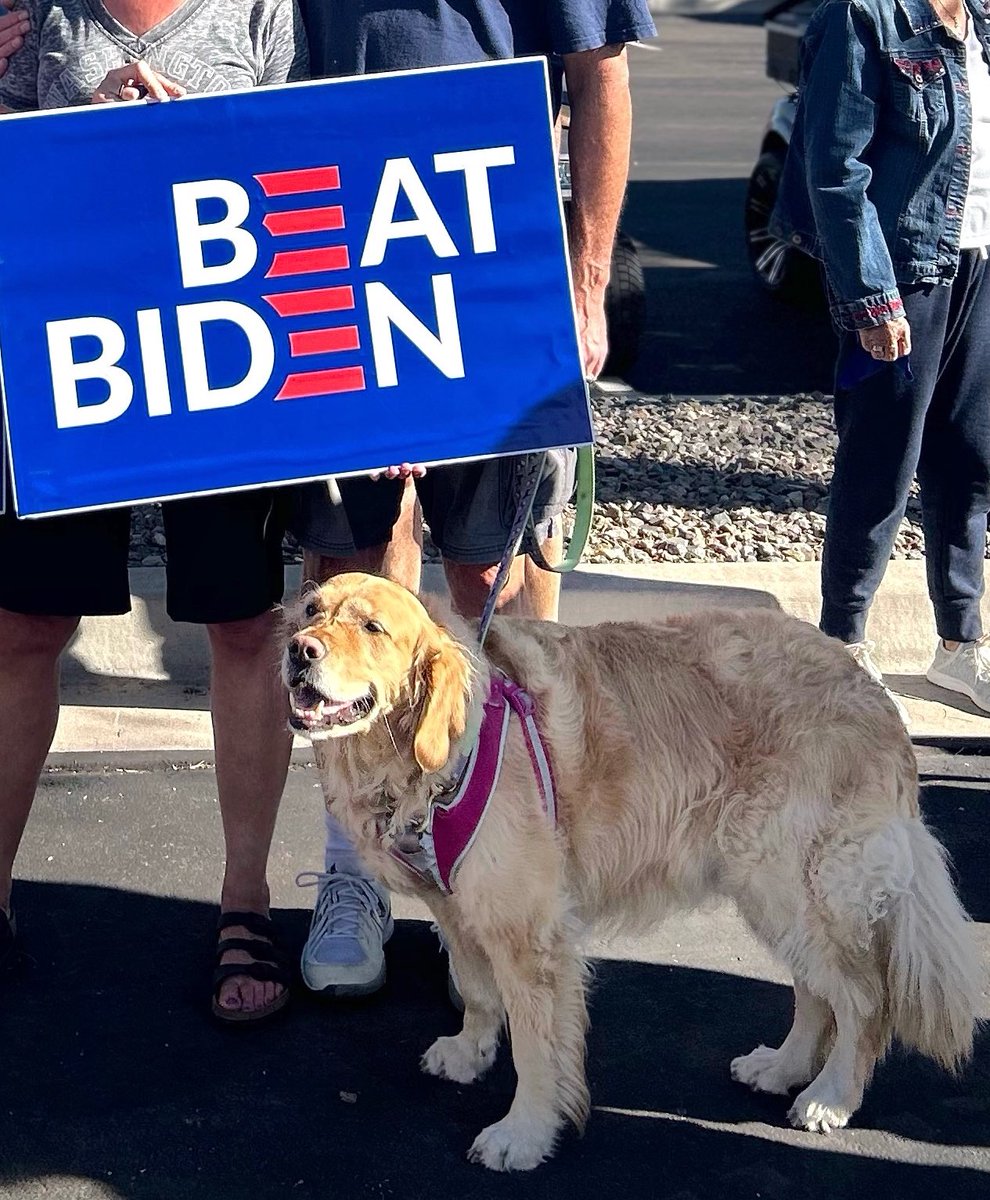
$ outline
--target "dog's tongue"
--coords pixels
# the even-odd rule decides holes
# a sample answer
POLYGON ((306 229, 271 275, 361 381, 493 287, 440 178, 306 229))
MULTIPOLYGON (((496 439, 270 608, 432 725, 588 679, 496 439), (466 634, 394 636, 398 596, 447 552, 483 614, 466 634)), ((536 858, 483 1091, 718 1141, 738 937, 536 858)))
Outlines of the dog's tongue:
POLYGON ((320 723, 327 720, 332 720, 353 708, 352 701, 335 701, 324 698, 317 690, 304 684, 293 693, 292 701, 295 714, 308 725, 320 723))

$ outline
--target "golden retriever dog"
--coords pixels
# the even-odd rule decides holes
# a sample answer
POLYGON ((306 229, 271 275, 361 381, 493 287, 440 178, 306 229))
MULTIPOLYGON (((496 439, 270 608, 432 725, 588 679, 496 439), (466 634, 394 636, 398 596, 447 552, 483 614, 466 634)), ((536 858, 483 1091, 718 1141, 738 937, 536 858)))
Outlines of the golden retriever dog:
POLYGON ((952 1070, 970 1055, 982 979, 970 926, 950 882, 943 850, 919 817, 917 772, 911 745, 889 700, 839 645, 805 623, 769 610, 705 612, 658 622, 572 628, 522 619, 496 619, 481 655, 473 628, 453 617, 437 621, 413 594, 385 579, 354 573, 310 591, 289 611, 282 671, 292 704, 291 724, 311 737, 328 806, 353 837, 366 863, 390 889, 423 897, 447 939, 465 1007, 462 1032, 436 1041, 423 1056, 423 1070, 465 1085, 491 1067, 507 1019, 518 1086, 506 1117, 479 1133, 469 1156, 495 1170, 531 1169, 548 1157, 566 1120, 582 1129, 590 1108, 585 1072, 586 998, 580 936, 592 925, 642 932, 670 911, 729 896, 755 933, 794 974, 794 1025, 778 1049, 761 1046, 731 1063, 732 1077, 759 1091, 783 1094, 802 1086, 788 1114, 795 1127, 824 1132, 847 1125, 875 1068, 894 1036, 952 1070), (512 717, 494 795, 449 894, 411 872, 391 854, 422 822, 432 799, 449 785, 496 668, 530 692, 556 780, 557 824, 546 816, 519 719, 512 717))

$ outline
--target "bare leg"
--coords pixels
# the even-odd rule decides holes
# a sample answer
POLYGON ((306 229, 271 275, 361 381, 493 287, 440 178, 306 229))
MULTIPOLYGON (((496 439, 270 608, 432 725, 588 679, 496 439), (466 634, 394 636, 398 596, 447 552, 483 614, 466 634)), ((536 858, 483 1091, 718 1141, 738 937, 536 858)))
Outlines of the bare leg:
MULTIPOLYGON (((444 567, 451 598, 457 611, 467 618, 478 618, 481 614, 498 570, 498 564, 478 565, 457 563, 445 560, 444 567)), ((508 611, 523 591, 525 583, 524 559, 520 556, 513 562, 509 577, 498 601, 498 612, 508 611)))
POLYGON ((836 1023, 835 1043, 821 1072, 796 1099, 789 1113, 790 1123, 799 1128, 826 1133, 845 1126, 861 1103, 865 1087, 872 1075, 879 1050, 878 1021, 876 1017, 864 1018, 857 1012, 851 1000, 843 995, 832 1000, 836 1023))
POLYGON ((565 1101, 560 1085, 561 1075, 574 1076, 574 1067, 565 1063, 568 1047, 562 1039, 559 1023, 561 1007, 576 1012, 582 1002, 572 994, 580 987, 580 969, 574 964, 568 969, 559 935, 539 938, 540 944, 526 931, 505 932, 492 942, 490 953, 494 974, 506 1007, 518 1086, 507 1116, 478 1134, 468 1156, 495 1170, 531 1170, 550 1155, 566 1114, 565 1101))
POLYGON ((435 906, 434 914, 441 925, 465 1007, 462 1031, 454 1037, 440 1037, 424 1054, 420 1065, 425 1072, 463 1084, 471 1083, 483 1076, 494 1062, 504 1019, 504 1012, 490 964, 480 945, 443 916, 435 906))
POLYGON ((382 571, 387 577, 400 583, 414 593, 419 594, 422 573, 423 529, 422 511, 412 479, 406 481, 399 516, 392 530, 392 535, 385 552, 382 571))
POLYGON ((747 1055, 733 1059, 730 1066, 732 1078, 758 1091, 785 1095, 794 1087, 808 1082, 821 1069, 832 1030, 832 1010, 827 1002, 811 993, 803 983, 794 981, 795 1009, 792 1027, 781 1046, 777 1050, 761 1045, 747 1055))
POLYGON ((3 747, 4 766, 0 774, 0 909, 9 910, 13 864, 36 792, 38 781, 55 732, 58 715, 58 658, 79 624, 76 617, 27 616, 0 609, 0 743, 3 747))
POLYGON ((308 550, 304 551, 303 579, 321 584, 336 575, 357 571, 388 576, 415 593, 419 592, 421 577, 423 532, 421 510, 413 484, 410 479, 406 484, 398 517, 389 542, 345 556, 331 556, 308 550))
MULTIPOLYGON (((207 626, 212 654, 211 704, 216 755, 218 791, 226 851, 226 863, 221 898, 221 911, 247 911, 268 915, 269 907, 267 864, 278 807, 285 782, 291 749, 286 696, 278 675, 275 614, 268 612, 256 618, 207 626)), ((250 1012, 270 1004, 281 991, 281 985, 235 976, 222 984, 218 1000, 223 1008, 250 1012)), ((251 956, 235 950, 224 957, 224 963, 248 962, 251 956)), ((236 926, 225 931, 224 937, 252 937, 248 931, 236 926)))
MULTIPOLYGON (((523 590, 517 601, 518 609, 513 606, 513 612, 536 619, 556 622, 559 618, 559 605, 561 585, 561 575, 541 569, 531 558, 526 557, 524 570, 525 574, 523 590)), ((563 525, 559 519, 553 522, 553 532, 541 543, 540 550, 548 563, 557 565, 563 558, 563 525)))

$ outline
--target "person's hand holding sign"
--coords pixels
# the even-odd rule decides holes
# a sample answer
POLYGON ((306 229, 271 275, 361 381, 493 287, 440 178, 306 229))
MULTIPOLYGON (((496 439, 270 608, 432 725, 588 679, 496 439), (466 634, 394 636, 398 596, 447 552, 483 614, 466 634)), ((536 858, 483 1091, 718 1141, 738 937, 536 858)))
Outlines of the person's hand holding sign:
POLYGON ((157 101, 166 101, 186 95, 186 89, 156 72, 144 61, 138 61, 109 72, 92 96, 92 103, 111 103, 148 98, 157 101))
POLYGON ((22 47, 30 26, 28 14, 22 9, 13 10, 17 0, 0 0, 0 51, 0 78, 6 72, 10 56, 22 47))
POLYGON ((370 477, 375 480, 384 478, 390 480, 399 479, 406 480, 410 478, 417 479, 426 475, 426 467, 421 464, 404 463, 399 465, 393 465, 378 471, 370 472, 370 477))

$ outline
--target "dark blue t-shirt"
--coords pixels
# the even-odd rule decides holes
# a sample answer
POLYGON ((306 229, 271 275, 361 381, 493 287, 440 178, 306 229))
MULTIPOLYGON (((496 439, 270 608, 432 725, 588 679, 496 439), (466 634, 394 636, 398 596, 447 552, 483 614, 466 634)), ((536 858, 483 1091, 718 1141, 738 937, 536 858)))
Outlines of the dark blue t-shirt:
POLYGON ((312 72, 315 77, 345 75, 449 65, 530 55, 561 55, 651 37, 655 31, 646 0, 394 0, 300 0, 309 37, 312 72))

